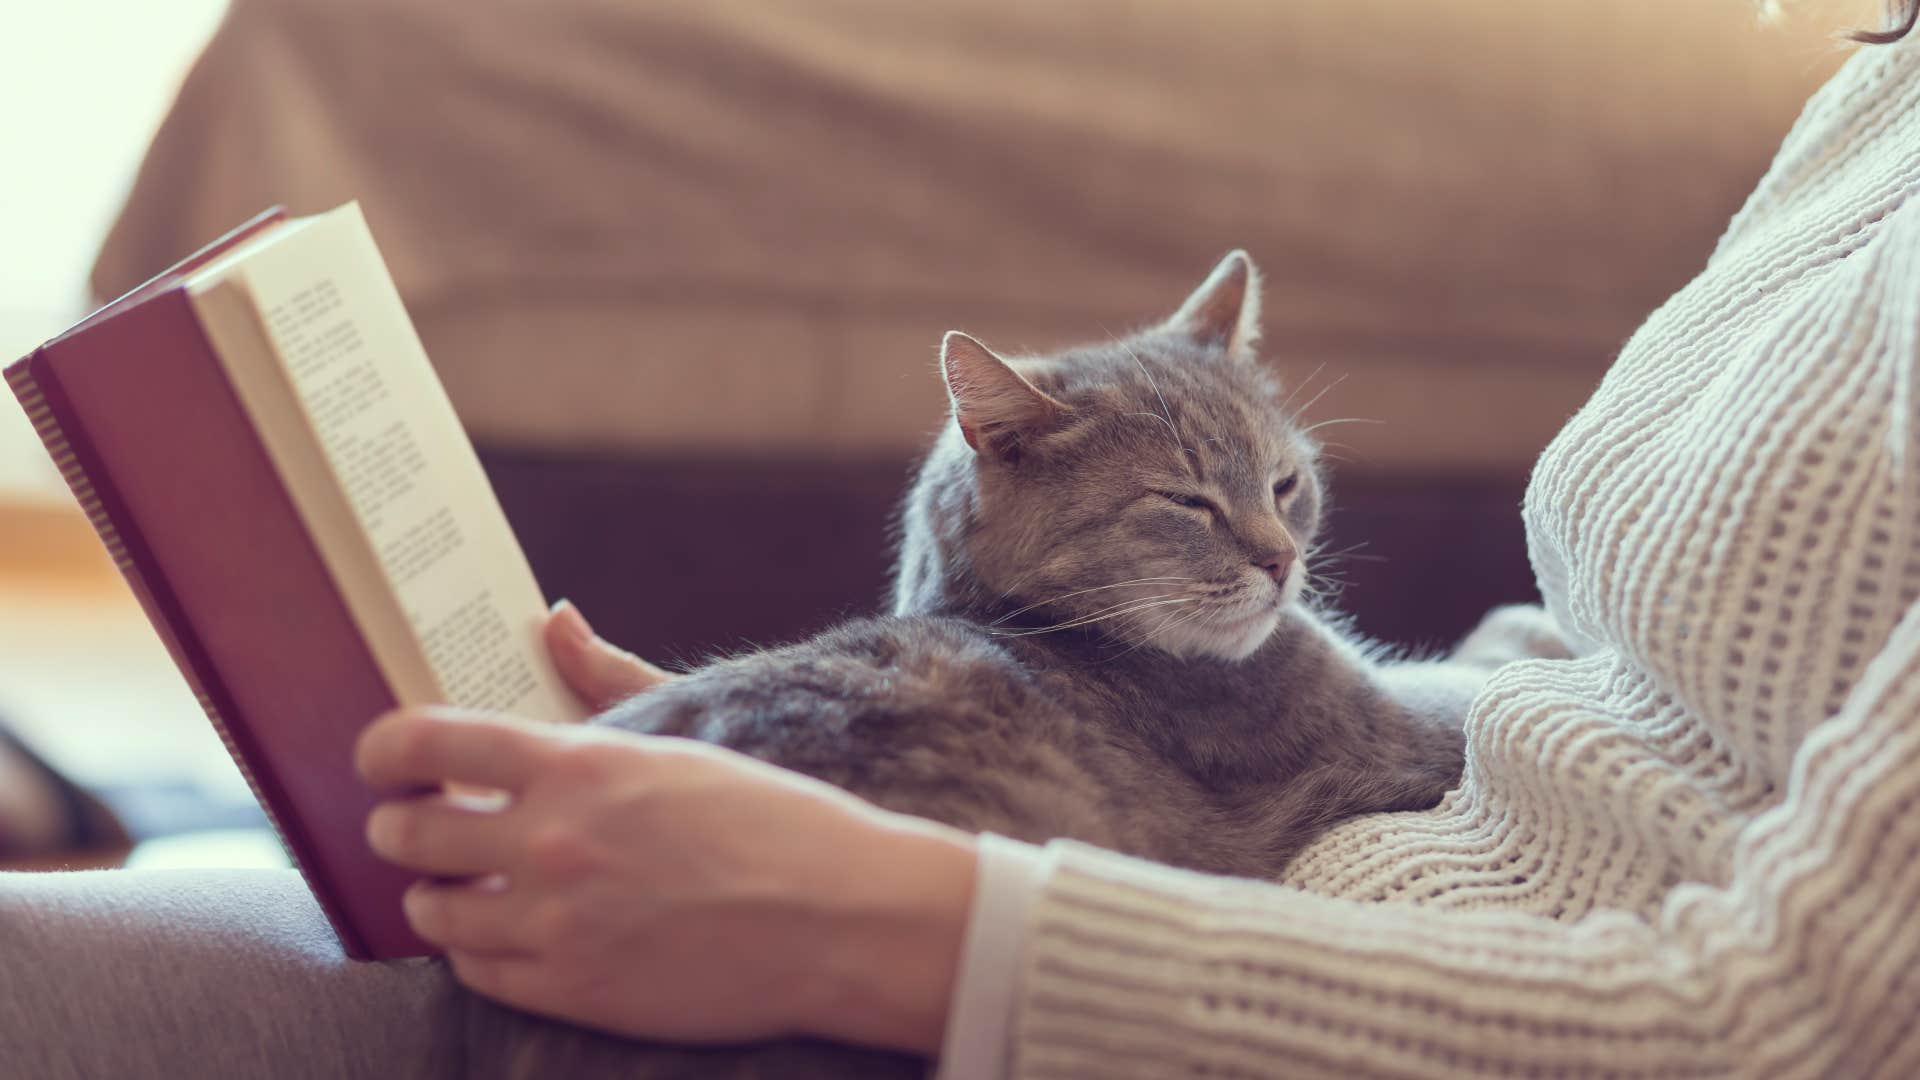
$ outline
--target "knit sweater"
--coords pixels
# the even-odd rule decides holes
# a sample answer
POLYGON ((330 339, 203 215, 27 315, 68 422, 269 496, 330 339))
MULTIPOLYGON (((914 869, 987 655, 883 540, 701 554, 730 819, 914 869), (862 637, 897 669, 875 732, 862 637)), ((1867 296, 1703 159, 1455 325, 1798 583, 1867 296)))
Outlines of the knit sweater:
POLYGON ((1470 712, 1464 780, 1435 810, 1355 819, 1316 842, 1277 884, 1199 876, 1061 841, 1036 860, 1012 979, 1011 1069, 1021 1077, 1573 1075, 1920 1076, 1920 507, 1915 374, 1920 362, 1920 50, 1920 42, 1861 50, 1812 101, 1699 277, 1652 316, 1537 464, 1523 510, 1542 596, 1582 656, 1511 664, 1494 675, 1470 712))

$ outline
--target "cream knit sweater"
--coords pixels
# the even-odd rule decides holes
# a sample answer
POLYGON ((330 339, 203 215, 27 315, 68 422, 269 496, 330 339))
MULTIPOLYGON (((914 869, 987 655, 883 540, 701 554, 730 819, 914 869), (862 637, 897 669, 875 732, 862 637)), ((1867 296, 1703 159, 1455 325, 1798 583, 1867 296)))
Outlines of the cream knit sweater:
POLYGON ((1920 43, 1862 50, 1812 102, 1699 278, 1653 315, 1537 465, 1525 508, 1534 564, 1548 607, 1585 647, 1579 661, 1515 663, 1495 675, 1472 712, 1464 783, 1435 811, 1363 818, 1330 834, 1298 860, 1282 886, 1191 875, 1071 844, 1055 844, 1033 900, 1015 997, 1013 1064, 1018 1076, 1920 1076, 1920 465, 1914 378, 1920 351, 1920 43))

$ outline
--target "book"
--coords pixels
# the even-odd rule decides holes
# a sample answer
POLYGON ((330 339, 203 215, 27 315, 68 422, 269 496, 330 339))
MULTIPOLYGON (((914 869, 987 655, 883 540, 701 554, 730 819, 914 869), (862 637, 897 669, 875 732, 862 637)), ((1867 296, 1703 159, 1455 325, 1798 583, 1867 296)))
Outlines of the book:
POLYGON ((275 209, 251 220, 4 369, 9 386, 254 791, 351 957, 382 960, 434 951, 407 928, 399 898, 414 876, 375 857, 364 840, 364 822, 378 796, 358 780, 351 761, 358 733, 380 713, 398 705, 448 703, 558 723, 584 716, 551 665, 540 634, 547 609, 532 572, 414 329, 357 204, 296 220, 275 209))

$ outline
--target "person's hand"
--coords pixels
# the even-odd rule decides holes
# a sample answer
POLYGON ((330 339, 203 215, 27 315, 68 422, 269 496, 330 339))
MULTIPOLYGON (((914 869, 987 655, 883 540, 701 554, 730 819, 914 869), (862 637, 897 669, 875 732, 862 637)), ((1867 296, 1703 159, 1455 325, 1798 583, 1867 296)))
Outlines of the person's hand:
POLYGON ((620 701, 677 677, 599 638, 573 603, 563 600, 552 608, 544 627, 545 642, 555 666, 570 689, 591 712, 603 711, 620 701))
POLYGON ((885 812, 836 788, 711 745, 580 727, 551 727, 435 706, 395 711, 377 721, 358 742, 357 764, 369 784, 386 791, 456 783, 504 792, 496 801, 430 793, 377 806, 368 823, 369 841, 382 857, 431 877, 408 890, 404 908, 416 933, 445 949, 458 979, 482 994, 518 1007, 616 1033, 688 1041, 728 1041, 802 1033, 932 1054, 940 1043, 972 896, 975 854, 972 838, 944 826, 885 812))

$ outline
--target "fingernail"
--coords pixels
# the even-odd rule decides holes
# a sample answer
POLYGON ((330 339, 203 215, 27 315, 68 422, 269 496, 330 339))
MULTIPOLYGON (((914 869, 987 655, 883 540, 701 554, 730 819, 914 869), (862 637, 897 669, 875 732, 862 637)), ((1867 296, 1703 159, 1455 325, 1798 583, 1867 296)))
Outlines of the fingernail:
POLYGON ((563 599, 556 604, 554 611, 556 617, 562 620, 565 633, 581 642, 590 642, 596 635, 580 611, 570 600, 563 599))

